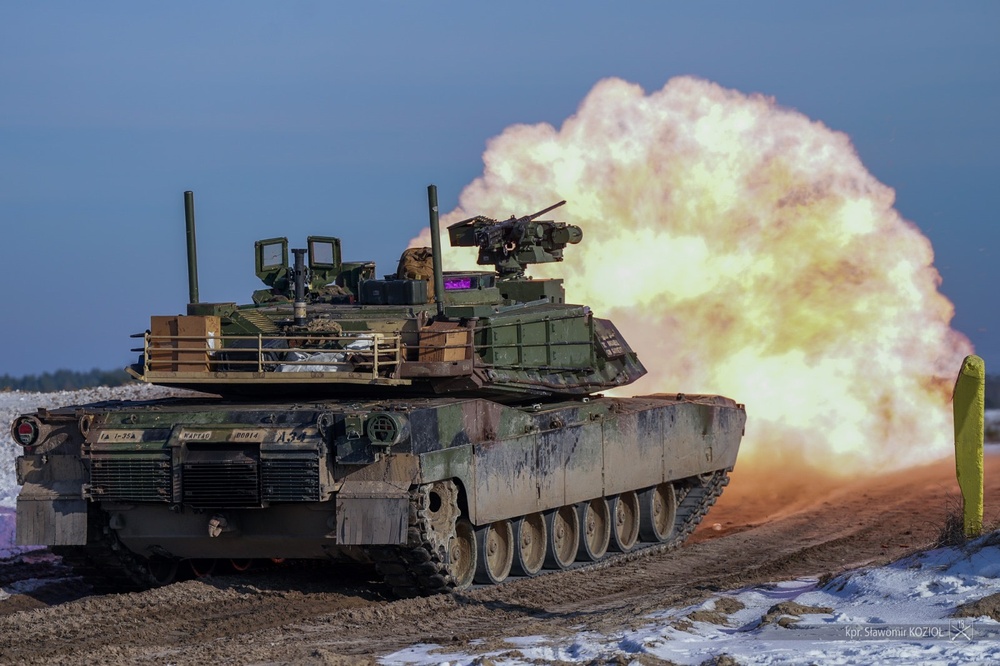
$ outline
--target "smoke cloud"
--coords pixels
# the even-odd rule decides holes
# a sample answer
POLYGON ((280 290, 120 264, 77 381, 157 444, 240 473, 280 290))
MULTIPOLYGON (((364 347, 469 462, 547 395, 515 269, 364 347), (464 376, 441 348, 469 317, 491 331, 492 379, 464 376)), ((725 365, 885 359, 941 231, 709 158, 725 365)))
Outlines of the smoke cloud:
MULTIPOLYGON (((443 226, 477 214, 500 218, 531 213, 564 198, 569 202, 551 217, 582 226, 584 242, 566 249, 564 263, 531 267, 534 277, 564 277, 569 302, 589 304, 597 315, 614 320, 649 370, 649 375, 620 393, 714 392, 745 402, 749 417, 740 466, 812 467, 843 474, 885 471, 941 457, 951 449, 950 391, 964 356, 972 351, 967 338, 949 328, 954 306, 941 294, 930 242, 894 209, 894 192, 866 171, 848 137, 760 95, 748 95, 696 78, 680 77, 651 94, 619 78, 600 81, 559 129, 547 124, 511 126, 487 143, 483 174, 462 191, 459 208, 442 218, 443 226)), ((445 250, 447 268, 474 268, 474 251, 458 248, 445 250)), ((414 244, 428 244, 426 233, 414 244)))

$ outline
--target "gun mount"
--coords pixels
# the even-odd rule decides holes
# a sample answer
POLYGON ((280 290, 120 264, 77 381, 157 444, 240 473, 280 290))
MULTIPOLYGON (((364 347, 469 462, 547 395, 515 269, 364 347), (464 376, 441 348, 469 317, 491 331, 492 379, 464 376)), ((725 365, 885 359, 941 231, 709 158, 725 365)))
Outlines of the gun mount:
POLYGON ((541 216, 565 204, 565 199, 532 215, 500 221, 483 216, 476 216, 448 227, 451 246, 479 247, 478 265, 494 265, 500 280, 520 279, 524 277, 526 267, 531 264, 562 261, 562 252, 567 245, 579 243, 583 236, 580 227, 565 223, 536 219, 541 216))

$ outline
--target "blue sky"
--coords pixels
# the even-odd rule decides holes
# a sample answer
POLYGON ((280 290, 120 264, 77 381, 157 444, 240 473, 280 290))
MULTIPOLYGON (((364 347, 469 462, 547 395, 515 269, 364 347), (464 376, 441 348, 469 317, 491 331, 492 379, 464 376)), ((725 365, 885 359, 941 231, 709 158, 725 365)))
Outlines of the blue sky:
POLYGON ((425 186, 437 183, 443 211, 453 209, 461 189, 481 173, 485 142, 514 123, 562 123, 599 79, 614 75, 655 91, 676 75, 694 75, 746 93, 759 92, 849 135, 869 171, 897 192, 897 209, 933 242, 944 293, 957 305, 953 326, 970 337, 991 371, 1000 372, 1000 231, 994 199, 1000 177, 1000 4, 992 2, 700 3, 390 3, 252 2, 90 3, 0 4, 0 220, 6 251, 1 375, 122 366, 134 359, 128 334, 146 329, 149 314, 181 313, 187 300, 182 191, 195 190, 202 301, 248 300, 257 283, 252 270, 252 241, 284 234, 297 246, 310 233, 342 236, 346 259, 373 259, 388 273, 408 239, 426 223, 425 186))

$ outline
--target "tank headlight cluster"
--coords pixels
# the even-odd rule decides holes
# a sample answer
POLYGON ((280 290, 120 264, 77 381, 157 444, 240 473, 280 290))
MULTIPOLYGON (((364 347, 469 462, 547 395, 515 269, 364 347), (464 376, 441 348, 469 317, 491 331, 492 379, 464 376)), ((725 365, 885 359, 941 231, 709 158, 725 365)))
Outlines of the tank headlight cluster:
POLYGON ((13 422, 11 431, 13 439, 21 445, 25 447, 34 445, 38 440, 40 432, 40 425, 34 418, 23 416, 18 418, 13 422))

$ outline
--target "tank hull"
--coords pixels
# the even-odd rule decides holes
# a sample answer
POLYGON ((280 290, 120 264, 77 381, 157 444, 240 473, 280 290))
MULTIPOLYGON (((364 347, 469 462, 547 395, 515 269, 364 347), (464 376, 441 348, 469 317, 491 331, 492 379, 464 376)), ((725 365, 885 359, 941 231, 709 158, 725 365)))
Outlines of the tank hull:
MULTIPOLYGON (((671 512, 669 533, 653 541, 683 540, 708 508, 679 496, 701 487, 707 501, 713 501, 735 461, 745 421, 743 406, 719 396, 656 395, 630 398, 592 398, 514 407, 482 398, 427 398, 347 402, 340 400, 288 404, 248 403, 209 399, 107 404, 63 409, 34 415, 45 436, 19 458, 18 543, 69 547, 78 557, 99 550, 126 552, 131 565, 200 559, 290 558, 374 560, 394 587, 412 572, 393 563, 429 559, 443 586, 412 585, 418 594, 466 586, 454 570, 461 562, 462 527, 488 537, 528 516, 546 516, 565 508, 598 507, 607 520, 605 502, 661 491, 661 511, 671 512)), ((578 529, 585 535, 587 512, 578 529)))

